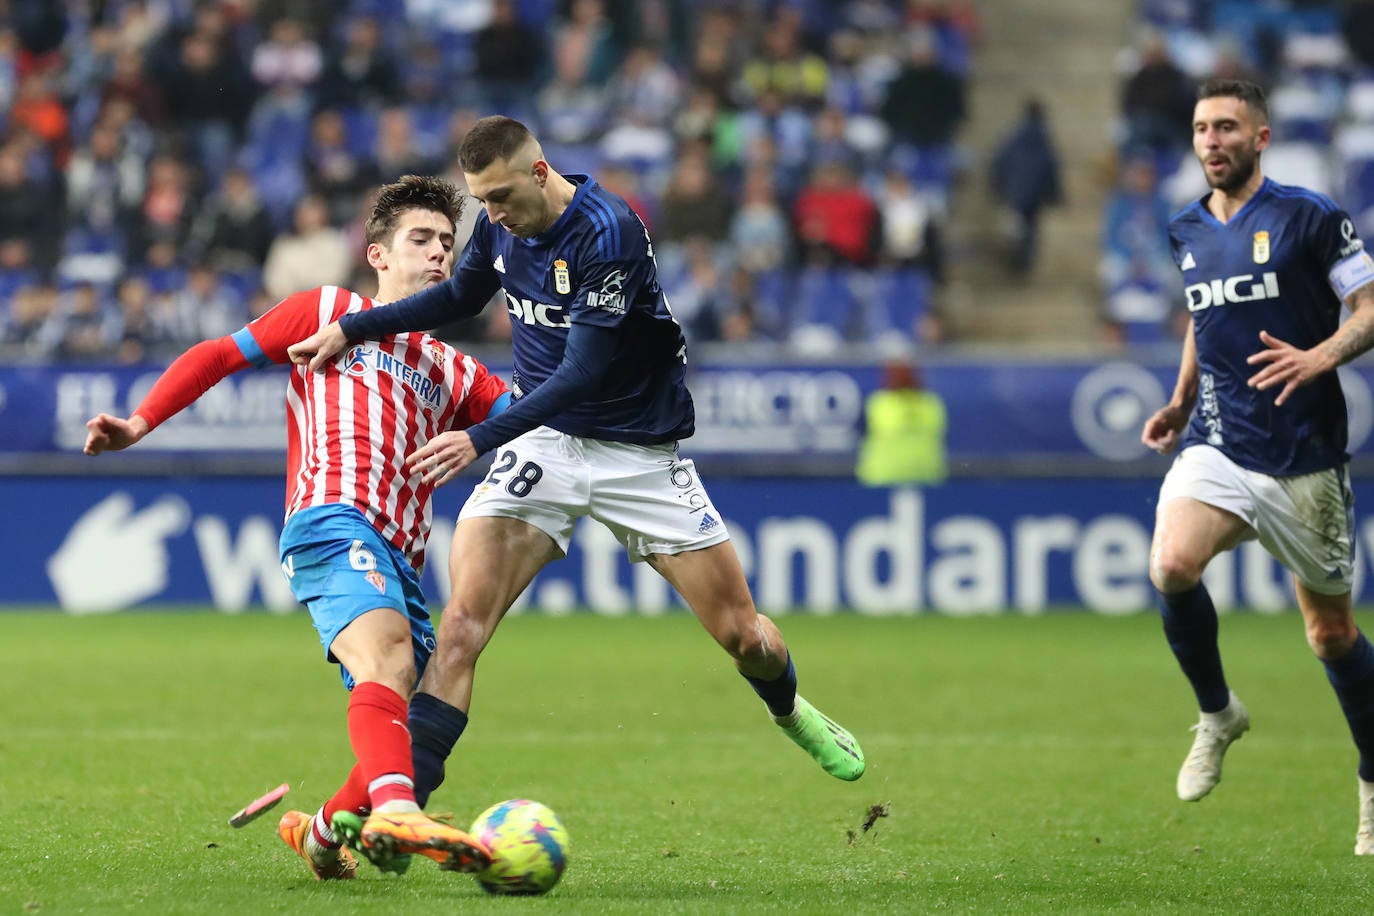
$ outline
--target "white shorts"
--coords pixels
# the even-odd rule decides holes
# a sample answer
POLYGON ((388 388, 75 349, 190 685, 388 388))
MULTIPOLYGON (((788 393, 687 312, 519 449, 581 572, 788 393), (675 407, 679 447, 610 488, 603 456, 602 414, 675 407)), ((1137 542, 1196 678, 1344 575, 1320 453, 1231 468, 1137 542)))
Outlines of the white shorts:
POLYGON ((582 438, 540 427, 497 449, 488 476, 476 486, 460 512, 459 518, 504 517, 523 520, 548 534, 566 556, 576 520, 588 515, 606 525, 627 549, 631 561, 641 561, 650 554, 675 554, 713 545, 730 539, 721 516, 711 502, 690 460, 679 460, 675 444, 648 446, 582 438))
POLYGON ((1161 484, 1159 506, 1177 497, 1187 497, 1229 512, 1243 520, 1251 530, 1245 539, 1257 538, 1269 553, 1291 570, 1305 587, 1320 594, 1336 595, 1351 591, 1353 580, 1354 523, 1353 498, 1346 466, 1292 477, 1275 477, 1241 468, 1214 447, 1203 445, 1188 446, 1176 459, 1161 484))

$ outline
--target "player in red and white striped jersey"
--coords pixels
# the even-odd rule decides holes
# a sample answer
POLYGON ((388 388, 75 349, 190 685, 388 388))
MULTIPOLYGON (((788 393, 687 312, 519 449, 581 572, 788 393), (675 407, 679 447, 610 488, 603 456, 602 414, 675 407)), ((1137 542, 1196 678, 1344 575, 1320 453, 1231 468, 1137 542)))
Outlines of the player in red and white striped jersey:
MULTIPOLYGON (((329 661, 338 663, 350 696, 347 726, 357 761, 345 784, 314 816, 292 811, 282 818, 278 832, 320 878, 352 878, 357 865, 332 827, 335 813, 370 814, 358 837, 361 850, 383 869, 398 870, 404 854, 419 852, 437 860, 445 869, 467 871, 486 867, 489 852, 467 834, 424 817, 415 801, 407 703, 436 643, 419 583, 433 487, 405 465, 408 454, 506 408, 511 396, 503 382, 475 360, 424 333, 406 333, 350 346, 323 374, 297 368, 289 378, 286 521, 281 538, 281 563, 297 598, 307 605, 329 661)), ((382 188, 366 227, 367 259, 378 275, 378 296, 371 300, 335 286, 294 294, 233 335, 197 344, 171 364, 128 420, 101 414, 89 421, 85 452, 94 455, 131 446, 230 373, 250 367, 290 362, 286 347, 348 313, 380 306, 448 279, 454 262, 454 235, 463 200, 454 185, 440 179, 408 176, 382 188)))

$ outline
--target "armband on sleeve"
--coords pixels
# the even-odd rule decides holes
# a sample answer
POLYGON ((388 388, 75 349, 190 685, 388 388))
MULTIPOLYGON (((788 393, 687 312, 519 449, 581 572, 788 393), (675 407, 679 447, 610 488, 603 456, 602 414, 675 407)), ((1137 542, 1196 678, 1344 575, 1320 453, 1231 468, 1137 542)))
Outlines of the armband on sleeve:
POLYGON ((1353 292, 1368 283, 1374 281, 1374 260, 1367 251, 1360 250, 1334 264, 1328 274, 1328 280, 1332 289, 1342 301, 1353 292))

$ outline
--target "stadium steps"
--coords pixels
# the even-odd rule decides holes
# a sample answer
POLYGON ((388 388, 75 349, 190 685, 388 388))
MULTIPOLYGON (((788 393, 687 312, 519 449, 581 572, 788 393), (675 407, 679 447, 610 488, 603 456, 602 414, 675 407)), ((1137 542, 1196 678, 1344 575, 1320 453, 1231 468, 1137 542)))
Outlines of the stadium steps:
POLYGON ((1058 349, 1093 346, 1099 339, 1098 319, 1100 294, 1096 278, 1099 224, 1113 152, 1112 127, 1117 114, 1120 80, 1113 61, 1133 22, 1133 3, 1083 3, 1079 0, 999 0, 984 6, 984 35, 972 72, 969 98, 970 116, 960 140, 971 159, 970 170, 959 184, 950 214, 950 278, 943 305, 954 338, 991 343, 1042 343, 1058 349), (1040 258, 1030 278, 1016 279, 1003 268, 1007 246, 1001 215, 988 190, 987 165, 998 145, 1018 119, 1025 99, 1033 95, 1042 99, 1062 162, 1066 206, 1047 211, 1041 221, 1040 258))

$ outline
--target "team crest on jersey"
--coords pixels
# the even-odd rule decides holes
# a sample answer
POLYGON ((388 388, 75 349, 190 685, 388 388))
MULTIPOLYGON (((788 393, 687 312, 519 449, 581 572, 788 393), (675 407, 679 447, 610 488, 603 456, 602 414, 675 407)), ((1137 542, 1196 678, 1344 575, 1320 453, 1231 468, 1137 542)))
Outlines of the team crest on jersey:
POLYGON ((446 365, 447 357, 444 346, 441 342, 432 340, 429 345, 431 358, 436 367, 442 368, 446 365))
POLYGON ((567 260, 559 258, 553 262, 553 273, 555 290, 560 294, 569 294, 572 290, 567 260))
POLYGON ((386 583, 385 578, 381 573, 374 569, 369 571, 365 575, 365 579, 378 590, 380 594, 385 594, 386 590, 386 583))
POLYGON ((1270 239, 1268 231, 1259 231, 1254 234, 1253 241, 1253 261, 1257 264, 1263 264, 1268 262, 1270 258, 1270 239))

